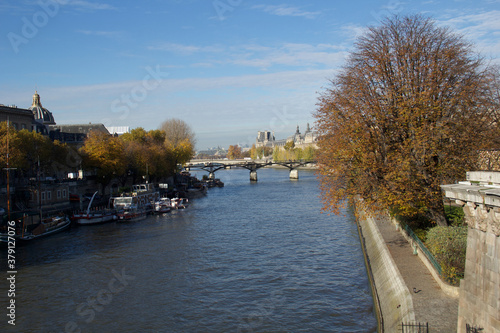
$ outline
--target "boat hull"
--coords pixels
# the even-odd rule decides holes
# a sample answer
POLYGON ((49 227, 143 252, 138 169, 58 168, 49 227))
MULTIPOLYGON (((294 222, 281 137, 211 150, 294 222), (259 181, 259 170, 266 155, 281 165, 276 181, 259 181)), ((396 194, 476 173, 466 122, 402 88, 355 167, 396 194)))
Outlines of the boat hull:
POLYGON ((104 223, 112 221, 116 219, 116 215, 113 213, 109 213, 111 214, 77 214, 73 215, 73 219, 77 224, 82 225, 87 225, 104 223))

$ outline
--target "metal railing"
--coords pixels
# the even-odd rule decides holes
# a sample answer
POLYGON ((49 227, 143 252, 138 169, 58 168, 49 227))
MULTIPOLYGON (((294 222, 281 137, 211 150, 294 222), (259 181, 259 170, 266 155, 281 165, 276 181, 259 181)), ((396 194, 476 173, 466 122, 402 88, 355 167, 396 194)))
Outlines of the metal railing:
POLYGON ((429 326, 428 322, 426 323, 402 323, 402 332, 405 333, 428 333, 429 331, 429 326))
POLYGON ((420 249, 431 263, 434 267, 440 276, 442 276, 442 267, 432 253, 428 250, 424 244, 418 237, 411 229, 407 224, 402 221, 399 221, 400 225, 415 242, 419 247, 420 249))
POLYGON ((483 331, 483 328, 481 328, 476 326, 472 326, 468 324, 466 324, 466 333, 479 333, 483 331))

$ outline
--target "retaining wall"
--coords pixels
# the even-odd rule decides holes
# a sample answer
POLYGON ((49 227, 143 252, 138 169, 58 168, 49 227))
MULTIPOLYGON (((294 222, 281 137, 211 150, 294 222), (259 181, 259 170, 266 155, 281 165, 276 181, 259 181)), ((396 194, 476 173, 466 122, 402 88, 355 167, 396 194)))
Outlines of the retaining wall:
POLYGON ((367 264, 367 269, 370 275, 373 279, 372 288, 374 296, 374 301, 381 314, 381 322, 379 322, 379 332, 396 332, 400 331, 401 322, 415 322, 415 316, 411 295, 392 257, 378 228, 375 223, 375 218, 384 218, 390 221, 389 217, 382 216, 372 217, 367 215, 358 207, 358 216, 357 221, 367 264))

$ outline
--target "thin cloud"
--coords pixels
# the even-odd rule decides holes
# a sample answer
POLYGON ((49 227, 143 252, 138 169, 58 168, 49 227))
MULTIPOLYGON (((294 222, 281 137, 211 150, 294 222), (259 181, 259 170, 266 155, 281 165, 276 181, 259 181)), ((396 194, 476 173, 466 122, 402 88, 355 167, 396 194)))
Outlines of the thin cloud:
POLYGON ((261 10, 269 14, 279 16, 284 16, 303 17, 309 19, 314 19, 322 13, 318 11, 316 12, 303 11, 297 7, 295 7, 283 4, 281 5, 257 5, 252 7, 252 9, 256 9, 261 10))
POLYGON ((121 34, 120 32, 116 31, 101 31, 83 30, 77 30, 77 32, 86 35, 94 36, 109 37, 115 37, 121 34))
POLYGON ((173 43, 160 43, 155 45, 147 47, 150 50, 156 50, 169 52, 189 55, 200 52, 213 53, 221 52, 221 48, 216 46, 204 46, 188 45, 173 43))
POLYGON ((88 10, 116 10, 117 8, 111 5, 104 3, 93 2, 82 0, 66 0, 59 2, 62 4, 68 6, 76 7, 77 9, 88 10))

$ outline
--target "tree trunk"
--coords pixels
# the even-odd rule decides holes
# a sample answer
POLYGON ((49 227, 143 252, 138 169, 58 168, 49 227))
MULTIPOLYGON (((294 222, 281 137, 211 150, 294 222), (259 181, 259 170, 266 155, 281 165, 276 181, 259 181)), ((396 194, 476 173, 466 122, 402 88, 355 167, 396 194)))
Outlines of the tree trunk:
POLYGON ((444 207, 442 204, 440 208, 429 208, 426 214, 426 215, 431 221, 436 223, 439 226, 449 226, 445 217, 444 207))

